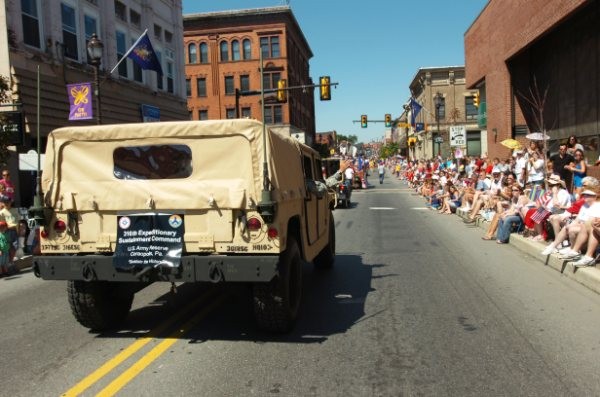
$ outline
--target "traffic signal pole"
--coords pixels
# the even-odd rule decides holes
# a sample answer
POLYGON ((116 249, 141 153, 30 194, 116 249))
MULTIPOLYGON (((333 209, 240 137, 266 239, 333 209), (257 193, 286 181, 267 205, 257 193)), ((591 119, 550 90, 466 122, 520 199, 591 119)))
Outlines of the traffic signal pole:
MULTIPOLYGON (((272 93, 276 93, 279 91, 290 91, 300 89, 305 90, 311 88, 323 87, 328 86, 335 86, 339 85, 340 84, 337 82, 326 84, 314 84, 291 86, 283 88, 279 88, 265 89, 264 92, 266 94, 272 93)), ((240 118, 240 112, 239 101, 240 97, 259 95, 261 95, 261 90, 256 90, 242 91, 236 88, 235 93, 235 98, 236 118, 240 118)))

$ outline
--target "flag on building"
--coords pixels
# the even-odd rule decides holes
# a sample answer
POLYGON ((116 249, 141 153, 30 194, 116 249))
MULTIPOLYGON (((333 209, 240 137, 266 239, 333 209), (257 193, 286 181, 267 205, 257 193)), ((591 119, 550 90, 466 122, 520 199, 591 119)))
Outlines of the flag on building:
POLYGON ((93 118, 91 93, 92 93, 91 83, 87 82, 88 83, 83 83, 67 84, 67 91, 69 98, 70 108, 68 121, 88 120, 93 118))
POLYGON ((417 114, 421 111, 422 107, 418 102, 411 97, 410 100, 410 104, 409 104, 411 111, 411 125, 415 125, 417 114))
POLYGON ((152 70, 156 71, 159 75, 163 74, 161 65, 157 55, 153 48, 146 29, 143 34, 139 37, 129 50, 125 54, 113 69, 111 72, 112 73, 124 59, 129 58, 139 65, 143 69, 152 70))

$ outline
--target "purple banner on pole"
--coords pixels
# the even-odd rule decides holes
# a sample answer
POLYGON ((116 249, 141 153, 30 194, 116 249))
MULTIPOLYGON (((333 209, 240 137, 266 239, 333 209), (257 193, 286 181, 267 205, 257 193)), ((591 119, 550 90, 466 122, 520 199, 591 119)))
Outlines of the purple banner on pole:
POLYGON ((70 104, 69 121, 87 120, 93 118, 92 105, 92 92, 91 83, 78 83, 74 84, 67 84, 67 90, 70 104))

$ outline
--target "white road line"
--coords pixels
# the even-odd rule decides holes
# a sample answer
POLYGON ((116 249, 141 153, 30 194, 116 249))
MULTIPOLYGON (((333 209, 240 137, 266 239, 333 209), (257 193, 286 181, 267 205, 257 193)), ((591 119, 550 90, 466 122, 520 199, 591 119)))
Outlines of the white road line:
POLYGON ((414 210, 428 210, 431 208, 427 207, 414 207, 410 209, 414 210))
POLYGON ((394 210, 397 208, 389 207, 371 207, 368 209, 373 210, 394 210))

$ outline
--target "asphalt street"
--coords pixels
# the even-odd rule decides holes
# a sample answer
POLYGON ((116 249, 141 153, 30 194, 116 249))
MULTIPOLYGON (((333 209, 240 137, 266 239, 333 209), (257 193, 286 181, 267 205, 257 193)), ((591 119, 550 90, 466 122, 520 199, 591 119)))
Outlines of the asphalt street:
POLYGON ((335 209, 338 254, 334 270, 317 272, 309 263, 304 266, 304 294, 300 317, 292 334, 277 337, 257 331, 254 324, 248 286, 181 285, 174 294, 168 284, 155 284, 137 294, 132 312, 122 330, 105 334, 90 333, 73 320, 67 301, 65 282, 41 281, 28 272, 0 280, 0 351, 3 378, 0 396, 110 395, 143 396, 543 396, 600 395, 600 297, 512 247, 481 240, 482 229, 464 225, 456 216, 440 215, 425 208, 423 200, 398 180, 388 177, 381 186, 374 178, 372 188, 354 192, 352 209, 335 209))

